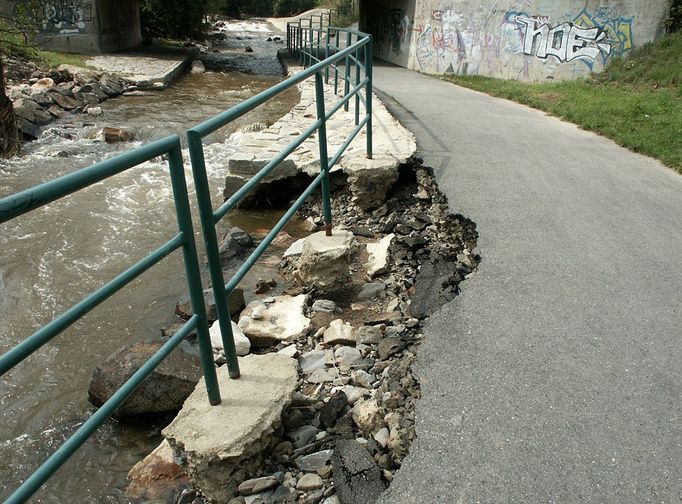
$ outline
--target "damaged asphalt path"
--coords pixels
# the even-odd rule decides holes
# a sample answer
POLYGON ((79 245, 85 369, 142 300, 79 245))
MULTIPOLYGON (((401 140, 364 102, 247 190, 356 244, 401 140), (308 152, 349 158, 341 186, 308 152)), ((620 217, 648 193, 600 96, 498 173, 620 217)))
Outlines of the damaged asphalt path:
POLYGON ((461 286, 462 294, 430 318, 416 364, 423 395, 417 407, 417 439, 382 503, 488 503, 537 502, 680 503, 682 491, 682 177, 654 160, 628 151, 605 139, 532 109, 393 66, 377 65, 374 83, 400 120, 416 134, 425 165, 432 166, 453 210, 477 222, 482 262, 477 272, 461 286))

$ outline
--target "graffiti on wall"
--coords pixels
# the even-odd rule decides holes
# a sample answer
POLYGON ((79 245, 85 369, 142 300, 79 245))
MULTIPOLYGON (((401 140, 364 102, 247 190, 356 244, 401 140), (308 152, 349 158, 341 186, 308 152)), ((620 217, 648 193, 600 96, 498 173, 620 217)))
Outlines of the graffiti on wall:
POLYGON ((552 74, 560 64, 584 64, 591 70, 597 60, 605 65, 610 57, 619 56, 633 48, 633 18, 617 14, 614 9, 604 7, 591 11, 584 9, 577 13, 573 12, 559 19, 552 19, 544 13, 533 13, 533 3, 529 0, 516 0, 506 12, 497 9, 497 2, 490 4, 483 3, 474 9, 467 3, 461 2, 458 7, 440 7, 426 12, 421 18, 413 50, 419 67, 423 71, 441 73, 473 74, 482 73, 508 78, 515 78, 529 75, 531 67, 537 71, 541 65, 545 74, 552 74))
POLYGON ((569 62, 575 59, 581 59, 595 60, 603 52, 608 56, 611 52, 611 46, 608 42, 606 32, 599 28, 581 28, 570 22, 565 22, 552 28, 548 23, 541 23, 534 19, 517 15, 516 20, 523 30, 523 54, 534 56, 543 59, 553 56, 560 62, 569 62))
MULTIPOLYGON (((632 24, 633 18, 620 17, 616 19, 607 17, 601 20, 598 15, 592 15, 584 9, 573 21, 562 23, 554 27, 540 19, 523 15, 518 15, 514 18, 521 28, 523 41, 523 54, 545 59, 551 56, 563 63, 578 59, 584 62, 591 68, 595 60, 601 56, 604 64, 611 54, 621 55, 633 47, 632 38, 632 24)), ((602 8, 601 13, 605 12, 602 8)))
POLYGON ((42 23, 42 31, 45 32, 65 34, 80 33, 85 29, 87 23, 92 21, 92 5, 82 0, 51 0, 44 5, 44 15, 42 23))

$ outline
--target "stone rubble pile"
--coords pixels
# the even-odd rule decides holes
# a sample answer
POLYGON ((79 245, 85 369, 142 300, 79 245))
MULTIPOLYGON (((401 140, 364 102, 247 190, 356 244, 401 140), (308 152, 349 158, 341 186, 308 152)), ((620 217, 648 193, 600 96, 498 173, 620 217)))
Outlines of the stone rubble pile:
MULTIPOLYGON (((18 127, 25 140, 37 139, 40 135, 40 128, 67 113, 84 113, 95 116, 103 114, 102 108, 98 106, 101 102, 134 89, 127 81, 113 75, 64 66, 49 72, 47 77, 44 72, 36 71, 28 83, 9 86, 9 96, 13 103, 18 127)), ((132 140, 130 134, 117 128, 105 128, 100 134, 101 140, 109 143, 132 140)))
MULTIPOLYGON (((332 195, 334 226, 332 238, 313 233, 303 240, 301 250, 324 245, 325 237, 333 248, 341 242, 343 253, 330 255, 325 271, 333 287, 316 288, 301 278, 299 270, 307 267, 302 252, 284 257, 280 267, 289 284, 285 295, 270 297, 262 296, 242 311, 238 324, 254 350, 296 359, 299 377, 294 395, 261 448, 259 462, 221 482, 234 490, 233 494, 222 493, 219 499, 209 488, 211 502, 243 503, 374 503, 399 468, 415 436, 415 401, 420 397, 419 384, 411 369, 426 316, 457 293, 457 286, 478 264, 475 227, 468 219, 450 214, 444 197, 437 188, 430 171, 413 161, 401 167, 400 176, 383 205, 372 212, 359 211, 347 184, 332 195), (429 299, 428 310, 422 303, 423 296, 439 295, 429 299)), ((182 502, 204 503, 202 483, 189 475, 194 488, 186 489, 179 498, 182 502)), ((323 220, 319 198, 305 204, 300 213, 316 224, 323 220)))

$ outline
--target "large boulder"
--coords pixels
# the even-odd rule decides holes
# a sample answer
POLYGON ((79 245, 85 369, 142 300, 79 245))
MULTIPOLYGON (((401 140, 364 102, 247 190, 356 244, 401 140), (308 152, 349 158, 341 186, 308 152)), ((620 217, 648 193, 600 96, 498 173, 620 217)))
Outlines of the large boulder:
MULTIPOLYGON (((179 410, 187 397, 191 394, 203 374, 199 358, 194 353, 186 352, 182 346, 173 351, 128 398, 113 414, 118 417, 132 416, 165 412, 179 410)), ((124 347, 110 356, 100 365, 95 368, 88 391, 90 402, 97 407, 102 405, 163 345, 159 343, 139 343, 124 347)))
POLYGON ((350 262, 353 239, 353 233, 345 230, 334 230, 331 236, 326 236, 324 232, 315 233, 305 238, 302 252, 297 264, 297 270, 300 280, 308 286, 313 287, 322 292, 335 290, 348 284, 350 277, 350 262))
POLYGON ((307 335, 311 327, 311 320, 304 315, 304 309, 307 303, 307 296, 302 294, 298 296, 291 296, 285 295, 251 302, 241 314, 238 326, 255 347, 266 347, 275 345, 281 342, 287 343, 295 341, 307 335))

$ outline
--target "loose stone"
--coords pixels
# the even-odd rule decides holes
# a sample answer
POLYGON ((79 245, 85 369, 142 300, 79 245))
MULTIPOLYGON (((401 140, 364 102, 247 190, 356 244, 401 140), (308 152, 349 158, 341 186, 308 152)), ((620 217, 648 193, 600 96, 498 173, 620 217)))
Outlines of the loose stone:
POLYGON ((323 340, 326 345, 334 345, 338 344, 349 345, 354 345, 356 341, 355 339, 353 327, 349 323, 345 323, 340 319, 336 319, 330 323, 329 328, 324 333, 323 340))
POLYGON ((324 450, 296 458, 296 466, 302 471, 307 472, 317 472, 331 462, 332 450, 324 450))
POLYGON ((321 477, 317 474, 309 473, 302 476, 298 481, 296 488, 301 491, 311 491, 320 489, 323 485, 323 481, 321 477))

